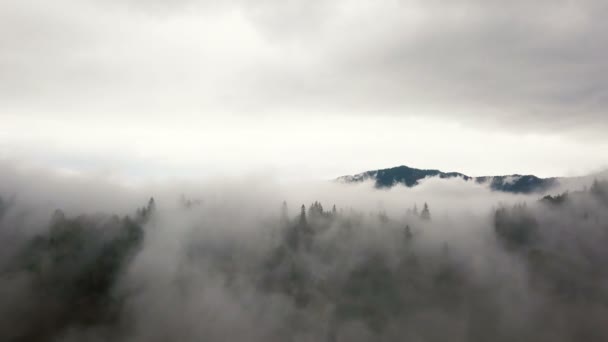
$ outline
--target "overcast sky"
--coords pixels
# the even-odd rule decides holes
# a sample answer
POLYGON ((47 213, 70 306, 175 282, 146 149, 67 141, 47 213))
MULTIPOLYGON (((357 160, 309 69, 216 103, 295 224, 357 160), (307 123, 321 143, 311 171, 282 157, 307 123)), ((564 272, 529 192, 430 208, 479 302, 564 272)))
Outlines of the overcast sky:
POLYGON ((328 178, 402 164, 477 175, 532 173, 542 176, 576 175, 608 168, 608 152, 608 2, 601 0, 558 1, 430 0, 421 1, 211 0, 0 0, 0 157, 70 170, 100 172, 131 177, 178 178, 270 172, 281 178, 328 178))

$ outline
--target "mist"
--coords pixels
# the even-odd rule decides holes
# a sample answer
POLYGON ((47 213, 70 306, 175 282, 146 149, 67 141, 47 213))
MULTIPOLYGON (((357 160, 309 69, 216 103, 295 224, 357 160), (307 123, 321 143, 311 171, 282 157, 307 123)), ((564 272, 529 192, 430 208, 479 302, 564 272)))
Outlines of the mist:
POLYGON ((0 209, 0 314, 0 339, 6 341, 443 341, 604 341, 608 336, 604 321, 608 296, 608 275, 603 266, 608 259, 605 246, 608 241, 608 186, 602 179, 579 181, 565 192, 564 185, 550 193, 522 195, 493 192, 485 185, 458 179, 427 178, 414 188, 376 189, 372 183, 348 184, 327 181, 281 182, 258 176, 213 179, 207 182, 156 182, 128 184, 100 174, 75 174, 6 163, 1 164, 0 209))
POLYGON ((167 341, 336 342, 381 341, 436 342, 533 342, 608 341, 608 251, 608 81, 608 2, 600 0, 517 1, 229 0, 4 0, 0 2, 0 342, 163 342, 167 341))

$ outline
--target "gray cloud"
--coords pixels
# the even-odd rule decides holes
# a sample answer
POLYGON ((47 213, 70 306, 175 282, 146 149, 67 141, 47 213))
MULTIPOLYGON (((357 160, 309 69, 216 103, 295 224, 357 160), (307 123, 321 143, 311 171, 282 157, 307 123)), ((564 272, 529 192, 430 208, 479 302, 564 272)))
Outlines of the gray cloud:
POLYGON ((97 110, 151 113, 171 108, 197 112, 290 115, 295 107, 300 111, 373 115, 423 116, 427 114, 460 122, 529 131, 595 134, 606 128, 606 64, 605 17, 607 6, 600 1, 516 2, 505 3, 492 1, 421 2, 411 0, 385 3, 340 1, 331 3, 311 1, 215 2, 178 1, 81 2, 63 1, 53 3, 4 1, 0 51, 4 112, 52 112, 85 115, 97 110))
MULTIPOLYGON (((298 80, 308 88, 318 91, 302 102, 322 103, 325 98, 338 98, 336 107, 344 105, 352 109, 363 108, 368 111, 387 112, 402 115, 430 112, 449 118, 471 122, 478 121, 533 130, 552 130, 565 131, 605 126, 606 71, 605 26, 602 16, 606 13, 606 6, 598 2, 543 2, 531 4, 463 1, 447 4, 419 4, 418 8, 411 3, 371 6, 370 13, 359 13, 321 36, 329 36, 327 44, 318 49, 326 54, 321 69, 298 80)), ((293 91, 297 97, 304 92, 293 91)))

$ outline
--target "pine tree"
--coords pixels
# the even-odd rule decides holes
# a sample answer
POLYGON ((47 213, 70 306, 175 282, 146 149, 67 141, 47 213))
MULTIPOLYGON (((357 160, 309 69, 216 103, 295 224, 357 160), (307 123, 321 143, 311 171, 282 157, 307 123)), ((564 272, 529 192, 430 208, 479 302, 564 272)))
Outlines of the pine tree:
POLYGON ((306 208, 304 204, 302 204, 301 209, 300 220, 300 224, 306 224, 307 220, 306 219, 306 208))
POLYGON ((136 216, 136 220, 140 223, 144 223, 148 222, 149 219, 156 209, 156 206, 155 201, 153 197, 151 197, 148 202, 147 206, 143 207, 144 208, 137 209, 136 216))
POLYGON ((148 214, 150 214, 155 211, 156 206, 155 201, 153 197, 152 196, 149 200, 148 204, 147 209, 148 214))
POLYGON ((280 218, 281 224, 285 224, 289 221, 288 216, 288 207, 286 201, 283 201, 281 208, 280 218))
POLYGON ((424 220, 430 220, 431 218, 431 217, 427 202, 426 204, 425 202, 424 205, 422 212, 421 210, 420 218, 424 220))
POLYGON ((409 225, 406 225, 405 229, 404 230, 404 234, 406 242, 408 242, 412 239, 413 235, 411 229, 409 225))
POLYGON ((317 201, 315 201, 315 202, 311 204, 309 211, 309 215, 311 218, 324 216, 323 215, 324 211, 321 203, 317 201))

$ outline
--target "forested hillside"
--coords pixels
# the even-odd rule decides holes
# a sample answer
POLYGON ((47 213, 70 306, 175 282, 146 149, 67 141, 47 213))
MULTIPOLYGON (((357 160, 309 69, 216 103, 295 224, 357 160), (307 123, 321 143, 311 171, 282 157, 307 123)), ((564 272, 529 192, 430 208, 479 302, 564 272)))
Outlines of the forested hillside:
POLYGON ((220 217, 232 211, 205 210, 206 200, 192 200, 182 196, 171 215, 153 200, 125 218, 110 214, 67 215, 59 209, 47 220, 48 224, 32 233, 24 232, 27 211, 22 210, 18 197, 4 197, 0 203, 1 233, 5 246, 2 251, 0 297, 1 306, 0 339, 4 341, 167 341, 176 340, 333 341, 605 341, 608 337, 605 319, 608 312, 608 251, 608 183, 596 181, 589 189, 510 205, 498 205, 480 222, 486 222, 472 236, 453 233, 467 223, 435 214, 432 202, 403 207, 403 215, 391 216, 382 210, 362 210, 340 207, 340 203, 299 205, 268 203, 277 207, 276 216, 243 223, 253 229, 234 232, 220 217), (178 227, 187 216, 191 227, 175 242, 178 227))

